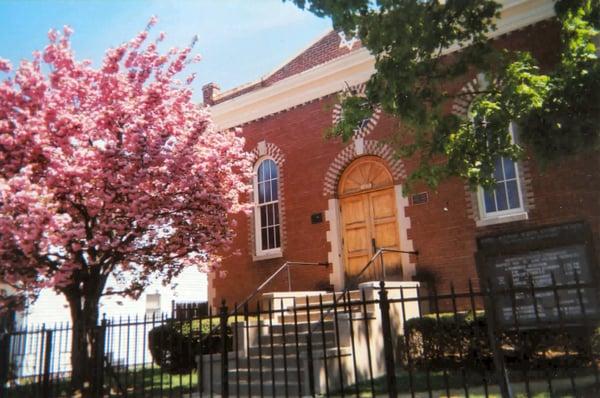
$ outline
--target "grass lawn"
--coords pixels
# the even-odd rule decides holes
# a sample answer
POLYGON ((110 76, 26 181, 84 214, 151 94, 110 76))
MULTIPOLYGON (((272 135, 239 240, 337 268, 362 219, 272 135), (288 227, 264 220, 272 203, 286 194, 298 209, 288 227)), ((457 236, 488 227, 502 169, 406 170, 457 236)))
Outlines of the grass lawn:
POLYGON ((180 392, 185 393, 194 392, 197 388, 197 383, 198 379, 195 371, 183 374, 171 374, 161 371, 160 367, 151 365, 144 367, 139 366, 126 372, 121 371, 117 373, 116 378, 105 376, 105 383, 110 389, 111 393, 120 396, 122 389, 127 389, 127 397, 158 397, 174 395, 178 396, 180 392))
MULTIPOLYGON (((444 397, 466 397, 463 382, 468 386, 468 396, 474 398, 502 398, 491 374, 487 374, 488 390, 486 395, 482 374, 475 371, 462 372, 458 371, 448 372, 439 371, 410 373, 403 371, 397 373, 396 380, 400 397, 411 397, 410 390, 414 391, 415 398, 444 397)), ((197 391, 197 373, 175 374, 162 373, 159 367, 151 365, 143 367, 132 368, 127 372, 121 371, 117 373, 118 384, 114 377, 105 376, 105 396, 123 396, 118 385, 126 389, 127 397, 157 397, 186 395, 197 391)), ((535 398, 566 397, 578 397, 591 398, 600 396, 599 386, 595 384, 595 377, 588 368, 577 372, 575 378, 577 394, 573 394, 569 377, 559 370, 552 375, 552 394, 550 393, 548 383, 542 374, 529 374, 531 396, 535 398)), ((2 396, 8 398, 21 398, 33 396, 42 396, 39 384, 29 383, 7 389, 2 396)), ((511 374, 511 385, 516 398, 526 397, 526 387, 521 374, 511 374)), ((365 382, 344 388, 347 396, 354 395, 357 386, 361 397, 372 397, 371 383, 365 382)), ((68 379, 63 379, 51 385, 52 396, 68 397, 68 379)), ((375 396, 386 396, 387 386, 385 376, 374 380, 375 396)), ((332 396, 339 396, 338 392, 332 396)))
MULTIPOLYGON (((462 397, 467 396, 475 398, 484 397, 501 398, 500 390, 494 379, 493 375, 488 373, 485 375, 487 384, 487 396, 482 373, 471 370, 464 373, 460 371, 434 371, 428 372, 416 371, 411 374, 405 371, 396 373, 397 390, 400 397, 411 397, 410 391, 414 392, 416 397, 462 397), (468 388, 465 393, 465 384, 468 388)), ((536 398, 555 397, 600 397, 600 387, 595 382, 595 377, 590 369, 583 369, 576 372, 574 378, 576 391, 574 395, 569 376, 563 371, 558 370, 551 375, 552 395, 549 389, 549 384, 544 374, 530 372, 528 376, 531 396, 536 398)), ((513 372, 509 377, 515 398, 527 397, 526 388, 523 375, 513 372)), ((345 387, 346 395, 353 395, 357 386, 361 397, 373 397, 371 382, 362 382, 355 386, 345 387)), ((374 379, 373 388, 376 396, 384 396, 387 391, 387 383, 385 377, 374 379)))
MULTIPOLYGON (((126 390, 128 397, 150 397, 179 396, 180 392, 186 394, 197 391, 197 372, 182 374, 170 374, 161 372, 160 368, 154 365, 149 365, 144 367, 139 366, 134 368, 130 368, 128 372, 117 371, 116 376, 105 375, 104 383, 106 396, 122 396, 122 390, 126 390)), ((43 396, 41 386, 34 380, 22 380, 20 385, 9 387, 0 395, 4 398, 21 398, 37 396, 43 396)), ((69 378, 64 378, 59 380, 52 380, 50 386, 51 397, 69 397, 69 378)))

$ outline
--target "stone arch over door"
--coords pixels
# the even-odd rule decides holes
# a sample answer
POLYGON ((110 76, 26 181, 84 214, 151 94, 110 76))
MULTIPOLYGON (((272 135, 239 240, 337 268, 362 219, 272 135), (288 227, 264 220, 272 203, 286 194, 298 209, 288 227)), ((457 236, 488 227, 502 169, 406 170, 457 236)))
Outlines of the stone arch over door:
MULTIPOLYGON (((325 214, 329 227, 327 234, 327 240, 330 244, 328 259, 332 266, 332 272, 330 276, 330 283, 338 290, 346 287, 345 253, 342 238, 344 228, 341 209, 342 199, 352 197, 354 188, 356 194, 361 195, 360 185, 363 185, 364 191, 370 191, 369 195, 373 195, 373 200, 394 201, 396 235, 399 246, 402 250, 414 250, 412 242, 408 237, 408 232, 410 228, 410 220, 405 214, 405 209, 408 205, 408 200, 403 196, 401 183, 405 180, 406 176, 405 170, 401 160, 394 156, 393 150, 386 145, 373 141, 364 141, 363 151, 356 151, 355 146, 349 146, 339 153, 328 169, 325 182, 324 195, 329 196, 328 203, 328 209, 325 214), (356 182, 348 184, 348 179, 356 165, 370 161, 382 167, 387 175, 374 176, 373 180, 368 187, 369 182, 356 182), (382 192, 387 189, 387 193, 382 192)), ((402 271, 404 279, 410 280, 415 271, 415 265, 408 255, 401 255, 402 271)))
POLYGON ((393 149, 389 145, 373 140, 356 140, 353 144, 346 147, 338 154, 328 168, 324 178, 323 191, 323 196, 334 196, 336 192, 340 178, 343 172, 353 160, 360 156, 371 155, 379 157, 384 160, 392 175, 395 183, 402 183, 406 178, 406 173, 404 165, 401 159, 396 156, 393 149))

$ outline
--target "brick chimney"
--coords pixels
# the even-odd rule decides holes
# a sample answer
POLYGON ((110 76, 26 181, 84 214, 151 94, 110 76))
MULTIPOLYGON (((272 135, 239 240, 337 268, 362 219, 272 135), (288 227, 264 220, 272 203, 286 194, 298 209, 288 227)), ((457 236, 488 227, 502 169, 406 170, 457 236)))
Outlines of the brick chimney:
POLYGON ((203 97, 203 101, 205 105, 213 105, 215 97, 220 93, 220 89, 218 85, 216 83, 212 82, 207 84, 202 87, 203 97))

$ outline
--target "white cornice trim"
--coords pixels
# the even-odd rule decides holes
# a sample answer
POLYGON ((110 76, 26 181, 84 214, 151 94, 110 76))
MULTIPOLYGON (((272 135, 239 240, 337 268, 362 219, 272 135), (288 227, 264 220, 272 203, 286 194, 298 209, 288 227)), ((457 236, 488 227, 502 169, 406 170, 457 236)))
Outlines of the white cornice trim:
POLYGON ((218 104, 212 107, 213 119, 219 128, 226 129, 275 113, 342 90, 347 82, 350 86, 364 82, 374 73, 374 59, 366 49, 361 49, 275 83, 270 86, 239 96, 218 104))
MULTIPOLYGON (((258 89, 223 102, 212 107, 213 120, 219 128, 224 129, 231 128, 311 101, 343 90, 347 84, 351 86, 365 82, 374 72, 374 58, 365 48, 361 48, 348 54, 277 82, 270 86, 258 89)), ((497 23, 497 29, 489 34, 491 39, 507 33, 544 20, 554 16, 554 2, 550 0, 504 0, 504 4, 501 18, 497 23)), ((448 53, 458 50, 459 46, 453 46, 443 53, 448 53)))

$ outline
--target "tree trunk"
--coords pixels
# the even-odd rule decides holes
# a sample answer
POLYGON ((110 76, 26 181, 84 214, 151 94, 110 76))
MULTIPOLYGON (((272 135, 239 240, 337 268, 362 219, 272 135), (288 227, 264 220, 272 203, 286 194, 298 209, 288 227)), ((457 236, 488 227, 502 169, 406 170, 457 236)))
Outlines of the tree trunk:
POLYGON ((99 303, 99 295, 80 296, 80 291, 72 294, 65 293, 70 307, 72 326, 71 356, 72 370, 71 388, 73 396, 83 397, 87 398, 101 396, 102 387, 103 361, 104 352, 102 330, 98 323, 99 315, 98 307, 99 303))

